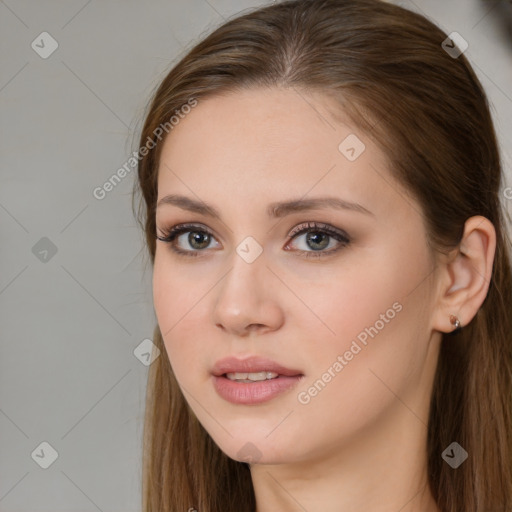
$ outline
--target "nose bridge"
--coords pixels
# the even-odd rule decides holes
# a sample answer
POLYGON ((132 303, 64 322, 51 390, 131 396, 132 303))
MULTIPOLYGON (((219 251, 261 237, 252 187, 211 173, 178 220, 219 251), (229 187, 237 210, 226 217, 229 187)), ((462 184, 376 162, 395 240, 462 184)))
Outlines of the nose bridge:
POLYGON ((282 322, 282 313, 270 281, 273 277, 267 266, 267 260, 264 250, 256 240, 245 239, 234 248, 230 262, 230 271, 225 275, 222 283, 218 288, 214 309, 214 320, 216 324, 239 334, 252 325, 264 326, 274 329, 282 322))
POLYGON ((261 245, 253 239, 249 240, 246 238, 235 247, 231 256, 230 265, 231 269, 225 277, 224 282, 220 288, 222 297, 218 299, 226 297, 237 301, 252 302, 254 303, 265 298, 261 294, 265 288, 264 284, 268 279, 269 270, 266 267, 266 256, 261 245))

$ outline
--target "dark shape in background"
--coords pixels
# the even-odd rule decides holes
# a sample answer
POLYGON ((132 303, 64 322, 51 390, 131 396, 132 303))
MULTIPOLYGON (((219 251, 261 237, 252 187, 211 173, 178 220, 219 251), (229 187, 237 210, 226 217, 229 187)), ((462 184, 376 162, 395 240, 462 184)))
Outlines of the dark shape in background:
POLYGON ((504 35, 510 46, 512 46, 512 0, 482 0, 482 4, 489 10, 488 15, 492 19, 494 24, 504 35))

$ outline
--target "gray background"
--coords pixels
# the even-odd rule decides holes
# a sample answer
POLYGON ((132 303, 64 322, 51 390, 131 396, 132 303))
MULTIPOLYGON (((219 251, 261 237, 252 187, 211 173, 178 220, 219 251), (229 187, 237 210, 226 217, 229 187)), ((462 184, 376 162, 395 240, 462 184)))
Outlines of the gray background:
MULTIPOLYGON (((84 511, 140 511, 141 439, 147 366, 133 353, 144 339, 151 338, 155 319, 151 299, 151 270, 142 255, 143 240, 131 212, 131 192, 135 169, 102 200, 95 199, 92 190, 103 185, 126 161, 136 147, 143 111, 152 91, 179 56, 201 36, 235 13, 265 2, 224 0, 153 0, 149 2, 81 0, 65 1, 0 0, 0 106, 1 110, 0 253, 0 322, 1 328, 0 387, 0 511, 84 511), (30 45, 45 30, 59 43, 56 51, 44 60, 30 45), (52 461, 51 447, 59 454, 46 470, 39 464, 52 461)), ((470 43, 466 53, 490 97, 507 173, 507 185, 511 187, 512 109, 512 42, 504 13, 511 11, 504 2, 476 0, 419 0, 396 3, 425 14, 447 32, 457 31, 470 43)), ((510 213, 512 200, 503 200, 510 213)))

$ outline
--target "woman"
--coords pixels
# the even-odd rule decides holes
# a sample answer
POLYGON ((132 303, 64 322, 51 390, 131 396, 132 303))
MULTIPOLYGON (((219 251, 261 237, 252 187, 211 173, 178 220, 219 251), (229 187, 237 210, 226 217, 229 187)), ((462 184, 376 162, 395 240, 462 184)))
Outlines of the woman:
POLYGON ((150 366, 145 424, 144 511, 329 511, 475 512, 512 510, 512 277, 505 222, 500 207, 501 163, 486 96, 470 65, 453 40, 419 14, 376 0, 298 0, 265 7, 228 21, 191 49, 163 80, 151 101, 142 132, 137 191, 143 196, 138 211, 153 266, 153 296, 158 321, 153 341, 163 354, 150 366))

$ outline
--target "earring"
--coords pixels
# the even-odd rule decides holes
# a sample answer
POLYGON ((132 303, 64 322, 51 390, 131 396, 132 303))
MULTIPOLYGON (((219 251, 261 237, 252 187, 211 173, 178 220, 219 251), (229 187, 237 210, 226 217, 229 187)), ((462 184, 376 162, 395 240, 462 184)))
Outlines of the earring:
POLYGON ((453 326, 454 324, 454 331, 453 329, 452 333, 455 333, 461 330, 461 324, 458 318, 454 315, 450 315, 450 321, 453 326))

